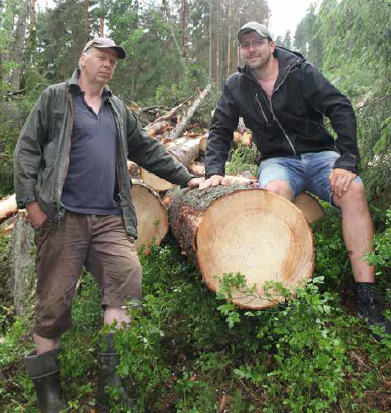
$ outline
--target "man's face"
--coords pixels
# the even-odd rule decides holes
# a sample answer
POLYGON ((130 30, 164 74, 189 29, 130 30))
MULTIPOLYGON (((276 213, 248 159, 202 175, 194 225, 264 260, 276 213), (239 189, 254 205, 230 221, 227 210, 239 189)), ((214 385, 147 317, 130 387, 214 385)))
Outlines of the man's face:
POLYGON ((114 73, 118 58, 115 50, 111 49, 92 48, 88 52, 83 54, 80 59, 81 68, 84 76, 89 83, 94 84, 105 85, 109 82, 111 78, 114 73))
POLYGON ((269 39, 261 37, 255 32, 250 32, 250 33, 242 35, 240 42, 240 49, 241 57, 243 61, 246 65, 252 69, 260 69, 266 66, 271 57, 274 50, 274 42, 269 43, 269 39))

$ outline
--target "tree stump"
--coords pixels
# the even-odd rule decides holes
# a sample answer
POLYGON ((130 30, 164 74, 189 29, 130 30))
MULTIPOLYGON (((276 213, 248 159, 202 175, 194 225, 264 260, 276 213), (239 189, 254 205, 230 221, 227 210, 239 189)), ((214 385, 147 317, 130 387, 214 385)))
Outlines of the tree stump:
POLYGON ((265 283, 269 281, 281 282, 283 286, 294 293, 299 284, 312 276, 315 257, 312 231, 304 215, 295 205, 284 198, 261 189, 250 187, 246 185, 234 185, 232 186, 219 186, 202 191, 177 188, 168 192, 164 200, 166 206, 171 229, 182 249, 197 266, 205 283, 213 291, 218 291, 224 274, 239 273, 245 276, 248 287, 256 287, 257 295, 245 296, 239 291, 233 291, 232 301, 242 308, 255 309, 267 308, 281 301, 281 297, 276 292, 272 298, 266 297, 264 291, 265 283))

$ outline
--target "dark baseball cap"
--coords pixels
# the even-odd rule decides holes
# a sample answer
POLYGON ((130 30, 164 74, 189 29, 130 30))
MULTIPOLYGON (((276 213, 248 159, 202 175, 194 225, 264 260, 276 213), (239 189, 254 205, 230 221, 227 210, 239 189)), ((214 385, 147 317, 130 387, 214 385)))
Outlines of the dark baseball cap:
POLYGON ((83 53, 90 49, 91 48, 108 48, 113 49, 117 52, 118 58, 119 59, 125 59, 126 57, 126 53, 125 49, 121 46, 115 44, 115 43, 112 39, 105 37, 99 37, 89 41, 85 46, 82 52, 83 53))
POLYGON ((238 33, 238 39, 240 43, 242 35, 247 34, 254 31, 260 35, 262 37, 268 38, 272 41, 273 41, 273 37, 271 33, 267 27, 257 22, 248 22, 242 26, 238 33))

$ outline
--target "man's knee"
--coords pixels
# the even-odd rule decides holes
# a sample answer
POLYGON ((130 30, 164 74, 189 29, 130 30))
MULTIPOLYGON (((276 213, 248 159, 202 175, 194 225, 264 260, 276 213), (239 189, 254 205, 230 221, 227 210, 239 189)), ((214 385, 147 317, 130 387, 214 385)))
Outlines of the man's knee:
POLYGON ((365 190, 364 186, 362 182, 352 182, 349 187, 347 191, 341 196, 334 195, 334 200, 335 204, 343 209, 346 207, 352 208, 356 208, 360 210, 366 209, 368 207, 366 198, 365 194, 365 190))
POLYGON ((294 199, 293 198, 293 191, 291 187, 287 182, 280 180, 273 180, 268 183, 265 188, 268 191, 282 196, 290 200, 294 199))

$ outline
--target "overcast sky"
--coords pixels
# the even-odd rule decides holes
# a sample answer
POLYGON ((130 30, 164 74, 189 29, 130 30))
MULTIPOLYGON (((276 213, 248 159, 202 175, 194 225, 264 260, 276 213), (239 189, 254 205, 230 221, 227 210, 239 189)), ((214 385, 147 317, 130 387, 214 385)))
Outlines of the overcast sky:
POLYGON ((269 23, 269 27, 275 38, 278 36, 284 36, 287 30, 290 30, 293 39, 297 26, 305 15, 311 3, 316 3, 316 0, 269 0, 268 2, 271 13, 271 18, 269 23))

